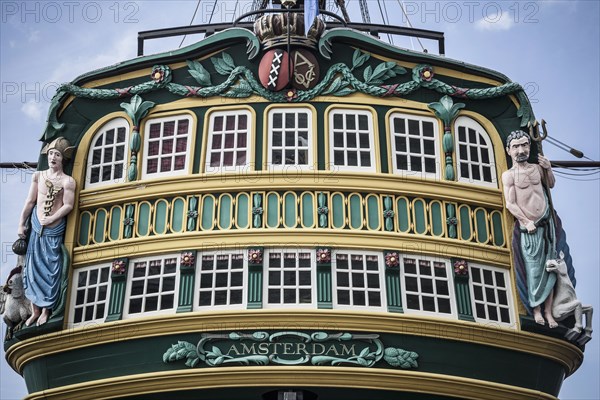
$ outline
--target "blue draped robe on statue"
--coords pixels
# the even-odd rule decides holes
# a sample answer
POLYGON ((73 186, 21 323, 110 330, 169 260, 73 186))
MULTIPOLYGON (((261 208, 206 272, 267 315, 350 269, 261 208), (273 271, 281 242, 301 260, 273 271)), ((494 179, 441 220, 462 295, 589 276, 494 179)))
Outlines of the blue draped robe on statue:
POLYGON ((41 308, 52 308, 57 299, 59 294, 61 269, 63 262, 62 252, 63 236, 66 225, 64 217, 57 226, 51 227, 42 227, 37 215, 35 206, 30 216, 31 222, 31 231, 28 244, 25 267, 23 275, 24 281, 25 295, 32 303, 41 308))

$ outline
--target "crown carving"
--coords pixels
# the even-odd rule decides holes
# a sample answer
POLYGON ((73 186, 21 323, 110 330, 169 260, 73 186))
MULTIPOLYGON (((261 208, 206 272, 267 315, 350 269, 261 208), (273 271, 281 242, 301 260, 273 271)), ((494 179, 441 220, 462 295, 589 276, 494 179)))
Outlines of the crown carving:
POLYGON ((266 14, 256 20, 254 24, 254 32, 262 44, 265 50, 270 48, 287 46, 288 42, 287 31, 288 15, 290 23, 289 29, 290 37, 289 43, 293 46, 301 46, 311 48, 317 48, 317 43, 325 28, 324 22, 316 17, 306 37, 304 34, 304 13, 276 13, 274 14, 266 14))

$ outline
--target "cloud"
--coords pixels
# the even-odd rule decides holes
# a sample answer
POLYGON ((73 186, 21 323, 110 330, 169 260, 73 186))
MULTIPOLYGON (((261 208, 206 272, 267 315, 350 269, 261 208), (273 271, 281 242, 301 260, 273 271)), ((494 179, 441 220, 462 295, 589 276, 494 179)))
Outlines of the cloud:
POLYGON ((54 82, 59 83, 72 81, 78 76, 84 73, 109 66, 135 57, 135 53, 137 41, 137 31, 131 29, 130 31, 120 32, 118 36, 106 37, 105 36, 103 46, 104 51, 98 52, 96 47, 91 47, 87 44, 100 40, 97 37, 87 38, 89 41, 84 40, 75 47, 79 50, 70 54, 53 69, 47 82, 54 82))
POLYGON ((487 15, 483 18, 477 21, 475 24, 476 29, 484 31, 506 31, 510 29, 515 26, 515 22, 509 12, 504 12, 500 11, 497 13, 491 13, 487 15))
POLYGON ((37 122, 41 121, 43 119, 44 111, 46 105, 41 103, 34 100, 29 100, 21 106, 21 111, 25 114, 27 118, 37 122))
POLYGON ((38 42, 40 39, 40 31, 38 30, 33 30, 29 32, 28 37, 28 42, 33 43, 38 42))

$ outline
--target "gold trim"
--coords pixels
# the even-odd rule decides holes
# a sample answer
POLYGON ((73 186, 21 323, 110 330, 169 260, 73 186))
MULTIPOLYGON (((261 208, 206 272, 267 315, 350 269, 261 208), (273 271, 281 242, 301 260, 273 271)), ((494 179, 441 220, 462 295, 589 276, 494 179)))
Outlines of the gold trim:
POLYGON ((193 369, 124 376, 59 387, 30 394, 25 400, 68 400, 107 399, 120 398, 125 396, 220 388, 301 386, 308 387, 323 387, 351 389, 365 389, 404 392, 413 392, 477 400, 558 400, 553 396, 543 392, 504 384, 448 375, 410 371, 401 371, 381 369, 364 369, 345 367, 300 367, 282 366, 280 367, 234 367, 193 369))
POLYGON ((577 347, 562 340, 540 335, 504 328, 494 328, 470 322, 432 318, 423 316, 377 312, 360 313, 337 310, 255 310, 191 313, 145 317, 95 325, 93 328, 74 328, 29 339, 16 343, 6 351, 6 358, 12 368, 21 373, 25 364, 37 358, 70 350, 112 342, 117 338, 124 341, 150 337, 220 330, 278 330, 289 329, 366 331, 438 338, 495 347, 540 356, 562 365, 569 376, 582 364, 583 354, 577 347))
POLYGON ((231 174, 215 176, 207 176, 197 175, 159 178, 150 180, 130 182, 106 188, 101 191, 93 190, 83 190, 79 193, 78 206, 83 209, 104 205, 108 203, 137 201, 153 197, 167 196, 199 191, 204 193, 225 192, 232 190, 241 191, 287 190, 309 190, 313 188, 319 192, 325 185, 329 191, 356 191, 387 194, 409 193, 413 196, 442 200, 448 200, 495 208, 503 208, 502 192, 497 189, 457 182, 448 182, 432 180, 406 179, 390 174, 381 174, 321 171, 303 171, 293 176, 265 171, 253 171, 245 174, 231 174))
POLYGON ((317 246, 328 246, 379 251, 386 248, 398 249, 407 253, 420 253, 435 256, 459 257, 507 269, 510 263, 510 254, 508 249, 449 239, 422 235, 356 230, 332 229, 322 230, 273 228, 258 229, 194 232, 157 236, 147 236, 114 243, 105 243, 92 246, 82 246, 74 249, 72 263, 73 268, 109 261, 117 257, 132 256, 147 256, 200 247, 204 249, 233 248, 241 246, 254 246, 258 243, 266 247, 307 246, 311 248, 317 246))

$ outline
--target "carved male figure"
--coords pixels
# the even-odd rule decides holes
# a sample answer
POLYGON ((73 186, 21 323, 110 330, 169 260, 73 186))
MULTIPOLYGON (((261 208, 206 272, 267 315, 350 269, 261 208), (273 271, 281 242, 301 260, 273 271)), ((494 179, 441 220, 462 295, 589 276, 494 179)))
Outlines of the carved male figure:
POLYGON ((540 324, 545 324, 544 316, 551 328, 558 326, 552 314, 553 290, 556 280, 556 275, 548 272, 545 267, 548 260, 556 257, 555 235, 553 217, 543 183, 549 188, 554 187, 555 181, 549 160, 542 155, 538 155, 538 164, 533 164, 528 162, 531 140, 527 133, 519 130, 513 132, 508 136, 506 149, 513 161, 513 167, 502 174, 502 178, 507 209, 511 212, 518 222, 521 233, 520 245, 526 272, 529 306, 532 307, 535 321, 540 324), (543 302, 545 311, 542 316, 541 306, 543 302))
POLYGON ((75 181, 63 171, 64 162, 71 156, 73 149, 65 138, 60 137, 45 146, 41 154, 47 154, 49 169, 42 171, 36 171, 33 176, 31 185, 20 219, 18 230, 19 237, 25 238, 27 227, 27 219, 30 218, 31 226, 25 264, 24 279, 25 295, 32 303, 32 313, 26 323, 27 327, 35 322, 39 325, 46 323, 50 315, 52 307, 58 298, 60 285, 60 276, 62 264, 62 250, 63 236, 66 224, 65 217, 73 209, 75 193, 75 181))

